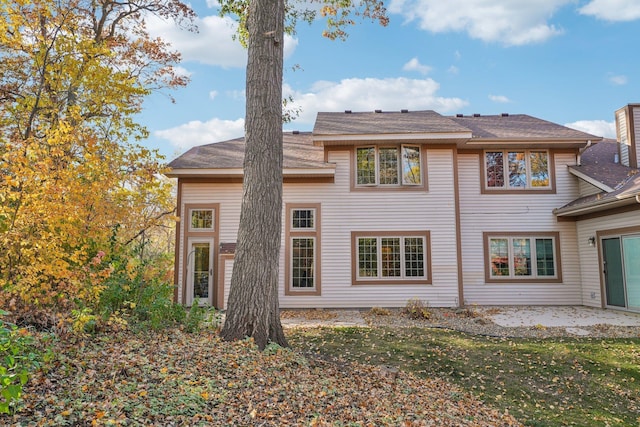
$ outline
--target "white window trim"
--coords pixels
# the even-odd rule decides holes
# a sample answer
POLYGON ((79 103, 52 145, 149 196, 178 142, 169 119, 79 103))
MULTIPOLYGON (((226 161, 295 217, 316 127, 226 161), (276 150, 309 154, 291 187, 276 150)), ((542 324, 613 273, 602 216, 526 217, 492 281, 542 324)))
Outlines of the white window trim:
POLYGON ((487 236, 488 253, 487 266, 491 280, 499 281, 504 280, 524 280, 528 281, 533 280, 555 280, 559 278, 559 269, 557 241, 556 237, 550 236, 531 234, 515 235, 491 234, 487 236), (538 239, 552 239, 554 270, 554 276, 546 276, 538 275, 537 270, 537 258, 535 241, 538 239), (491 240, 506 239, 508 242, 508 250, 509 272, 509 276, 494 275, 491 263, 491 240), (531 275, 515 275, 513 239, 526 239, 530 241, 531 275))
MULTIPOLYGON (((291 292, 317 291, 317 240, 316 236, 304 235, 297 235, 291 236, 289 242, 291 250, 289 255, 290 269, 290 274, 288 286, 291 292), (293 270, 293 258, 294 260, 293 241, 296 239, 311 239, 313 242, 313 287, 295 287, 293 284, 294 279, 293 270)), ((304 230, 310 230, 309 228, 304 230)))
POLYGON ((422 281, 428 278, 427 263, 427 243, 425 237, 420 235, 400 235, 378 236, 365 236, 357 235, 356 238, 356 279, 359 281, 406 281, 417 280, 422 281), (400 254, 401 272, 400 276, 382 276, 382 260, 381 241, 383 238, 387 239, 400 238, 400 254), (418 238, 422 239, 423 255, 423 270, 424 274, 421 276, 406 276, 405 239, 409 238, 418 238), (360 270, 359 265, 360 261, 359 242, 360 239, 376 239, 377 257, 377 276, 360 276, 360 270))
POLYGON ((317 213, 316 208, 291 208, 291 217, 290 230, 296 232, 316 232, 317 217, 317 213), (305 228, 307 227, 294 227, 294 211, 312 211, 313 215, 313 227, 305 228))
POLYGON ((384 144, 376 145, 359 146, 355 148, 355 153, 354 157, 355 163, 354 167, 355 171, 354 177, 355 181, 355 186, 359 188, 368 187, 394 188, 407 187, 420 187, 424 185, 425 176, 424 178, 423 152, 420 145, 412 144, 395 144, 390 145, 384 144), (380 154, 379 152, 381 148, 397 148, 398 152, 397 166, 398 180, 398 184, 380 184, 380 154), (373 148, 375 151, 375 183, 362 184, 358 182, 358 149, 370 149, 373 148), (420 183, 407 183, 404 179, 403 166, 404 162, 403 155, 403 147, 412 147, 418 149, 419 158, 418 163, 420 166, 420 183))
POLYGON ((188 232, 210 232, 215 230, 215 222, 216 218, 215 217, 216 213, 214 208, 203 208, 193 207, 188 209, 188 232), (194 211, 210 211, 212 215, 211 224, 211 228, 193 228, 192 215, 194 211))

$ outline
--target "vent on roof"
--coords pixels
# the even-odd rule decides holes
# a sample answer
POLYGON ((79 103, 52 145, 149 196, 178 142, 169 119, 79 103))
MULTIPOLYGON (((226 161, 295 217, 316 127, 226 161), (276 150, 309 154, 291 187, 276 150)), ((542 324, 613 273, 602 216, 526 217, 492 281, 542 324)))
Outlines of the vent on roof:
POLYGON ((300 134, 300 131, 299 130, 295 130, 291 132, 293 133, 292 134, 296 135, 300 134))
POLYGON ((378 109, 377 110, 376 108, 375 113, 382 113, 382 110, 378 109))
POLYGON ((482 116, 478 113, 475 113, 474 112, 473 117, 479 117, 482 116))
POLYGON ((403 109, 402 108, 401 113, 408 113, 409 112, 408 109, 403 109))
POLYGON ((502 113, 501 116, 504 117, 509 117, 509 113, 502 113))
POLYGON ((461 118, 463 117, 463 114, 456 114, 456 117, 461 118))
POLYGON ((345 114, 351 114, 352 112, 352 110, 345 110, 345 112, 344 110, 345 114))

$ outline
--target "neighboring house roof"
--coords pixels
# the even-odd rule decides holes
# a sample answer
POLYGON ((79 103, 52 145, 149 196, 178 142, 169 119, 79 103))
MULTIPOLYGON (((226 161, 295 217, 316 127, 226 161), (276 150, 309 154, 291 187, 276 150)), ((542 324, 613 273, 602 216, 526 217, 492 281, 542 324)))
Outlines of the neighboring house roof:
MULTIPOLYGON (((194 147, 168 164, 171 171, 165 174, 170 177, 187 176, 194 176, 203 177, 215 175, 220 176, 242 176, 244 153, 244 138, 238 138, 231 140, 194 147)), ((323 147, 314 147, 311 132, 285 132, 283 136, 283 174, 292 176, 300 174, 334 176, 335 166, 324 161, 324 152, 323 147)))
POLYGON ((581 165, 569 166, 569 171, 581 179, 601 189, 599 193, 579 198, 553 212, 558 216, 577 216, 633 204, 637 202, 637 198, 640 194, 640 175, 638 170, 620 164, 617 158, 618 149, 616 140, 606 140, 591 146, 585 150, 581 157, 581 165))

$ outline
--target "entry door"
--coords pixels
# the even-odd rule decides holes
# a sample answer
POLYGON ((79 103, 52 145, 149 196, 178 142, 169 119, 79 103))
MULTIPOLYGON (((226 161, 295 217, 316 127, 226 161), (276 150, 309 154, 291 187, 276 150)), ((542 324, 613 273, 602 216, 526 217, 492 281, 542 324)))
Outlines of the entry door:
POLYGON ((212 238, 190 238, 189 245, 187 268, 187 305, 195 304, 202 305, 213 305, 212 296, 213 298, 213 256, 214 242, 212 238))
POLYGON ((602 240, 603 260, 605 282, 606 306, 626 307, 626 301, 621 246, 619 237, 613 238, 606 238, 602 240))

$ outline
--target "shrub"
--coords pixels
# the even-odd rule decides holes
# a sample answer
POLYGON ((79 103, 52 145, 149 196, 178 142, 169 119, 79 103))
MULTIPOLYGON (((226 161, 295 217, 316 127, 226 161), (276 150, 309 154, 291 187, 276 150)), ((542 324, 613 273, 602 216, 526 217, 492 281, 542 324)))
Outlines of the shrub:
POLYGON ((15 409, 15 406, 22 396, 22 388, 27 382, 31 371, 39 366, 39 355, 35 347, 34 339, 28 331, 17 327, 4 321, 1 317, 7 315, 7 312, 0 310, 0 413, 9 413, 15 409))
POLYGON ((421 300, 416 298, 411 298, 413 299, 408 300, 403 312, 408 315, 412 319, 430 319, 432 315, 428 308, 428 305, 421 300))
POLYGON ((370 314, 378 316, 388 316, 392 313, 388 309, 380 307, 372 307, 369 311, 370 314))

